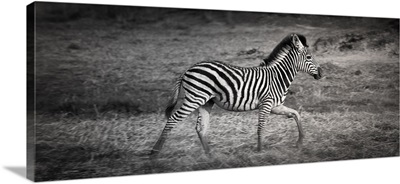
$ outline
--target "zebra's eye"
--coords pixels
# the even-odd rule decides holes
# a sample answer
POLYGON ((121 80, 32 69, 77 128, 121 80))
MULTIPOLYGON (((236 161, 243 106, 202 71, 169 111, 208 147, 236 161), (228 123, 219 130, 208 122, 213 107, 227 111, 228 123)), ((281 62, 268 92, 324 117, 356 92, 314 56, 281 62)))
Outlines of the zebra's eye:
POLYGON ((306 58, 307 59, 309 60, 312 59, 311 55, 307 55, 306 58))

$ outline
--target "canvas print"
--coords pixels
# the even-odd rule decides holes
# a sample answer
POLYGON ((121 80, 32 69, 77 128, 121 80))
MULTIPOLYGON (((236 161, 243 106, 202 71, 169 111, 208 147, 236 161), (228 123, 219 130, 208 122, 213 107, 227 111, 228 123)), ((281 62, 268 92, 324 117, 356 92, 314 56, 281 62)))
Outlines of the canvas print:
POLYGON ((304 163, 399 156, 399 19, 274 13, 105 5, 36 2, 27 6, 27 77, 28 103, 27 162, 28 178, 37 181, 42 181, 145 174, 304 163))

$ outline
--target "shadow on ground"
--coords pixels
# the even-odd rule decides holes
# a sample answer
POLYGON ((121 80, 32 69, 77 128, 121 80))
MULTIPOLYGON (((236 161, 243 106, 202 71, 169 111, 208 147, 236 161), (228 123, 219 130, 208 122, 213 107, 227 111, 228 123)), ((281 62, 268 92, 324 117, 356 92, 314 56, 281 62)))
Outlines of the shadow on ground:
POLYGON ((7 166, 3 168, 5 168, 5 169, 10 171, 11 172, 12 172, 17 175, 21 177, 26 178, 26 167, 18 166, 7 166))

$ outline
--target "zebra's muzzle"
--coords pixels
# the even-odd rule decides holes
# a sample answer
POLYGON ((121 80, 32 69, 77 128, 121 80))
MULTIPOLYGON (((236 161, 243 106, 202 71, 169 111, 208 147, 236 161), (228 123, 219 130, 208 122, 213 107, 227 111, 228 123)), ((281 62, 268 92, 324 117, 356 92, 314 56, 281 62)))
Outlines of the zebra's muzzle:
POLYGON ((313 75, 316 80, 318 80, 322 78, 322 70, 319 66, 318 69, 317 67, 318 73, 313 75))

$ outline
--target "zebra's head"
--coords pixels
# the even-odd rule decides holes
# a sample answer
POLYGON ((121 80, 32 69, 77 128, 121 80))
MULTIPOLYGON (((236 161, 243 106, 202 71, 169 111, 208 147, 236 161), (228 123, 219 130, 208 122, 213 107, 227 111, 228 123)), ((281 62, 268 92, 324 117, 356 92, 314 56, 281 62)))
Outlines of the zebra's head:
POLYGON ((306 42, 306 38, 303 35, 291 34, 292 42, 294 46, 294 47, 299 55, 297 65, 297 70, 305 72, 313 76, 314 78, 318 80, 318 79, 322 78, 322 70, 318 64, 313 57, 313 56, 309 50, 308 51, 308 46, 306 42))

